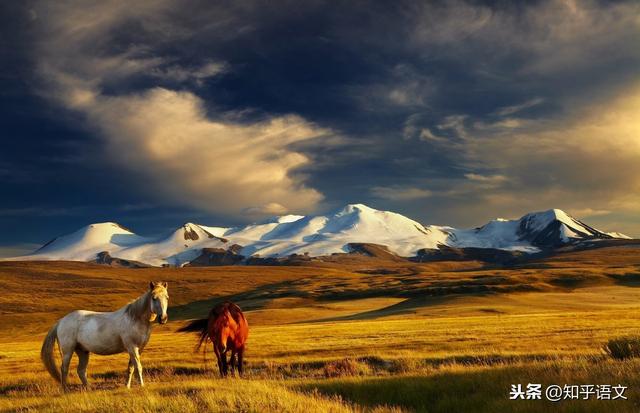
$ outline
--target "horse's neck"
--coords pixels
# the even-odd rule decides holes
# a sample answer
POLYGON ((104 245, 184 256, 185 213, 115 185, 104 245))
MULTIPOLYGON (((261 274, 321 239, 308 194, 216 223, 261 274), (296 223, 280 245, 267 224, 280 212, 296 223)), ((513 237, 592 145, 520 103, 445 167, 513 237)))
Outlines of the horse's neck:
POLYGON ((232 330, 236 330, 238 326, 238 324, 230 313, 228 315, 228 322, 232 330))
POLYGON ((150 304, 150 292, 146 292, 137 299, 124 307, 125 314, 127 314, 133 321, 145 324, 151 324, 150 319, 151 315, 150 304))
POLYGON ((223 315, 224 318, 226 318, 226 323, 229 328, 225 331, 227 331, 227 336, 233 340, 235 339, 235 337, 238 325, 233 317, 230 312, 226 311, 223 315))

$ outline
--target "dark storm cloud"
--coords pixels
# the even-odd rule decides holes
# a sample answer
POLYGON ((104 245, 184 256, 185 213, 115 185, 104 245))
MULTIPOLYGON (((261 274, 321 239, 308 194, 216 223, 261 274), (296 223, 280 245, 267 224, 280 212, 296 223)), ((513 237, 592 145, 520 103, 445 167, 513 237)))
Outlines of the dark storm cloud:
POLYGON ((36 2, 5 11, 12 49, 2 70, 4 84, 11 84, 12 96, 3 95, 5 105, 22 110, 21 116, 3 116, 3 129, 13 131, 2 143, 6 155, 0 164, 0 183, 8 173, 56 184, 58 198, 45 186, 42 197, 18 193, 19 185, 7 186, 13 202, 6 209, 30 208, 35 203, 61 208, 86 197, 95 205, 108 199, 116 219, 120 204, 156 203, 158 217, 165 208, 184 208, 214 217, 240 214, 244 211, 312 212, 347 202, 365 202, 377 207, 393 209, 424 221, 457 225, 475 225, 497 215, 513 216, 534 209, 562 207, 583 215, 596 215, 605 228, 623 215, 627 227, 640 234, 638 223, 627 218, 640 208, 640 200, 629 193, 637 189, 638 123, 634 120, 640 76, 640 7, 636 1, 566 1, 521 2, 483 1, 414 2, 172 2, 102 2, 97 6, 79 2, 36 2))

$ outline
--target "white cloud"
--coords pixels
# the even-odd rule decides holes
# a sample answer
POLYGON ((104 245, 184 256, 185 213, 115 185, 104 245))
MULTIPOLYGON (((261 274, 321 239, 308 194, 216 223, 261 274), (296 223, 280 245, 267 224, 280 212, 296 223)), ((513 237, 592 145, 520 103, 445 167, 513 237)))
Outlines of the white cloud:
POLYGON ((402 134, 404 139, 407 140, 414 138, 419 133, 420 129, 417 125, 417 123, 420 119, 420 114, 413 114, 408 117, 404 122, 402 134))
POLYGON ((450 56, 455 56, 467 60, 470 55, 490 47, 493 53, 478 55, 480 62, 473 62, 475 67, 480 63, 499 62, 501 58, 516 53, 521 57, 526 57, 527 64, 522 67, 521 74, 527 76, 545 74, 564 73, 578 65, 597 65, 601 55, 611 60, 634 52, 631 47, 621 47, 620 40, 625 38, 630 45, 637 39, 639 3, 635 1, 602 3, 595 0, 584 0, 579 2, 568 0, 549 0, 525 3, 515 11, 509 7, 493 7, 477 2, 454 0, 440 3, 420 2, 412 11, 418 21, 412 31, 411 42, 417 48, 439 47, 450 56))
POLYGON ((289 210, 281 204, 274 202, 266 204, 247 208, 243 210, 243 213, 248 216, 253 216, 276 215, 280 215, 285 214, 289 210))
POLYGON ((484 175, 473 173, 468 173, 464 175, 469 180, 478 182, 483 183, 495 185, 503 183, 509 180, 506 176, 497 174, 495 175, 484 175))
POLYGON ((575 217, 586 218, 602 216, 610 215, 613 211, 605 210, 598 210, 590 208, 576 208, 568 210, 568 212, 575 217))
POLYGON ((521 111, 538 105, 544 101, 544 99, 538 97, 526 101, 519 104, 508 106, 501 108, 495 112, 496 115, 501 116, 506 116, 514 114, 521 111))
MULTIPOLYGON (((305 183, 305 176, 297 173, 298 168, 310 165, 311 159, 292 148, 293 145, 332 135, 331 131, 317 126, 295 115, 276 116, 252 123, 244 123, 238 113, 207 113, 204 102, 191 91, 153 87, 144 91, 103 93, 105 86, 131 77, 144 76, 182 82, 193 81, 197 83, 230 69, 227 65, 210 59, 189 67, 171 63, 170 59, 154 56, 154 44, 134 44, 119 52, 109 43, 126 23, 136 22, 147 32, 166 42, 180 40, 189 36, 189 28, 174 25, 169 11, 180 3, 159 1, 126 6, 120 2, 105 2, 96 7, 85 3, 41 3, 42 36, 37 55, 40 73, 45 81, 44 95, 67 108, 86 116, 88 126, 102 137, 107 155, 112 162, 134 173, 132 182, 143 182, 143 189, 147 194, 210 212, 236 214, 247 208, 260 208, 266 212, 311 212, 323 198, 322 194, 305 183)), ((333 146, 340 140, 330 136, 333 146)))
POLYGON ((69 106, 79 108, 105 139, 108 153, 112 161, 144 177, 154 190, 178 203, 209 211, 234 214, 245 208, 276 203, 281 206, 279 212, 312 210, 322 199, 321 193, 304 185, 303 178, 295 176, 291 171, 309 163, 309 159, 302 154, 289 149, 291 144, 317 138, 329 132, 311 124, 296 116, 278 117, 259 123, 244 125, 222 120, 214 121, 207 118, 202 101, 191 92, 177 92, 161 88, 156 88, 140 94, 113 97, 97 96, 82 105, 73 100, 69 106))
POLYGON ((640 111, 640 84, 629 87, 618 96, 593 103, 585 108, 576 108, 564 118, 541 120, 518 120, 520 126, 516 129, 498 123, 489 125, 474 123, 456 124, 457 137, 462 144, 452 143, 444 150, 456 153, 463 167, 493 172, 487 174, 465 173, 468 184, 461 182, 451 184, 455 198, 447 202, 457 202, 464 198, 474 200, 474 204, 486 210, 498 210, 516 214, 533 209, 564 208, 584 217, 605 215, 612 211, 629 213, 640 210, 640 122, 637 115, 640 111), (478 191, 477 184, 483 184, 478 191))
POLYGON ((440 143, 447 142, 447 138, 438 135, 429 128, 420 125, 423 120, 420 113, 416 113, 407 117, 403 125, 402 135, 405 140, 417 138, 427 142, 440 143))
POLYGON ((424 141, 442 142, 446 141, 446 139, 435 134, 428 128, 422 128, 419 134, 419 138, 424 141))
POLYGON ((382 199, 401 201, 407 201, 426 198, 432 195, 431 191, 417 187, 401 186, 394 186, 386 187, 376 186, 371 189, 371 194, 376 197, 382 199))
POLYGON ((468 116, 466 115, 451 115, 444 118, 441 123, 437 127, 441 130, 446 130, 454 132, 460 138, 464 138, 468 137, 465 124, 467 120, 468 116))
POLYGON ((151 74, 159 78, 171 80, 179 82, 194 81, 199 84, 204 80, 221 74, 228 70, 228 66, 224 63, 209 61, 195 67, 187 67, 179 65, 170 65, 163 68, 159 67, 155 68, 151 71, 151 74))

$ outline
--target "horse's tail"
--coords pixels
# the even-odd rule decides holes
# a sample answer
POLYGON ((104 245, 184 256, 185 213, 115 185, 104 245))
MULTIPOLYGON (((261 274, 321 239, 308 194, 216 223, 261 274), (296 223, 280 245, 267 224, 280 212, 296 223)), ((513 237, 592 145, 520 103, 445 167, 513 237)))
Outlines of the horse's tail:
POLYGON ((55 363, 54 354, 53 354, 56 341, 57 341, 57 331, 58 323, 56 323, 49 331, 43 342, 41 350, 41 358, 43 363, 47 370, 54 379, 59 382, 61 381, 60 371, 58 369, 55 363))
POLYGON ((209 336, 208 326, 209 320, 207 319, 197 319, 193 320, 184 326, 177 330, 177 332, 196 332, 200 334, 199 339, 194 351, 199 351, 202 344, 206 341, 209 336))

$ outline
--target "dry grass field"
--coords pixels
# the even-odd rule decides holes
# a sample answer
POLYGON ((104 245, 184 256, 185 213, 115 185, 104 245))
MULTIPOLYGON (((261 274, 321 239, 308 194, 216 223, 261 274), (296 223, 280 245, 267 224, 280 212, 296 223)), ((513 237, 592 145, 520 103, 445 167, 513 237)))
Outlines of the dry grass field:
POLYGON ((568 253, 508 268, 473 262, 408 263, 358 258, 308 267, 235 267, 124 269, 69 262, 0 263, 0 411, 247 411, 333 412, 372 411, 512 411, 523 412, 640 411, 640 360, 616 361, 607 357, 601 347, 610 338, 640 334, 640 247, 617 247, 568 253), (71 310, 82 308, 105 311, 115 310, 143 292, 150 280, 168 281, 171 300, 170 323, 155 327, 149 344, 142 355, 147 386, 123 388, 128 355, 92 356, 89 366, 90 391, 81 390, 72 362, 72 391, 64 395, 39 362, 40 343, 53 322, 71 310), (251 325, 245 379, 219 379, 212 365, 213 353, 193 354, 194 336, 174 332, 186 319, 204 316, 212 304, 229 298, 242 306, 251 325), (565 400, 555 403, 542 400, 509 400, 510 386, 517 384, 626 384, 628 400, 565 400))

